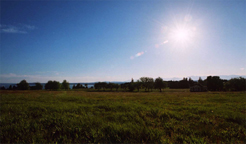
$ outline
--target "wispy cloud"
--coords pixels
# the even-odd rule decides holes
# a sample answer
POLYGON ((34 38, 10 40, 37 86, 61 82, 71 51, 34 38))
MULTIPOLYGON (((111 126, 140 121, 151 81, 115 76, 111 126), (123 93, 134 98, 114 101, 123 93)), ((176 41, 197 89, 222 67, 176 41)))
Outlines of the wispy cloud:
POLYGON ((23 25, 24 27, 30 30, 32 30, 36 29, 36 27, 31 25, 23 25))
POLYGON ((4 28, 1 28, 1 32, 4 33, 19 33, 23 34, 27 33, 27 32, 19 29, 19 28, 12 26, 8 26, 4 28))
POLYGON ((246 68, 241 68, 239 69, 243 71, 245 69, 246 68))
POLYGON ((36 27, 31 25, 21 24, 19 24, 15 26, 13 25, 0 25, 0 31, 1 33, 5 33, 20 34, 24 34, 28 33, 28 31, 36 29, 36 27))

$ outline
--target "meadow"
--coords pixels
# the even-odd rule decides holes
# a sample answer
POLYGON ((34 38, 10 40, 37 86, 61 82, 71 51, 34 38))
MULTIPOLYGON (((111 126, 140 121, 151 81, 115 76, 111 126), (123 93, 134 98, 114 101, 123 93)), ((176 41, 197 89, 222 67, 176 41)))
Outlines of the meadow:
POLYGON ((187 90, 167 90, 160 92, 114 92, 80 91, 47 91, 43 90, 39 91, 0 91, 0 108, 1 112, 0 123, 0 139, 1 143, 246 143, 246 96, 245 92, 202 92, 192 93, 187 90))

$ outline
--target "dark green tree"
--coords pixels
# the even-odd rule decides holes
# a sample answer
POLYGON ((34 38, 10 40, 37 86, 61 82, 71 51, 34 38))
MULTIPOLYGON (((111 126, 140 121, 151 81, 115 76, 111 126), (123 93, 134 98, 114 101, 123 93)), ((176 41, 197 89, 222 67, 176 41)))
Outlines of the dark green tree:
POLYGON ((49 81, 45 84, 45 89, 47 90, 51 90, 52 88, 52 81, 51 80, 49 81))
POLYGON ((128 86, 128 84, 126 83, 124 83, 120 85, 121 89, 124 89, 125 92, 128 86))
POLYGON ((199 84, 203 84, 203 79, 202 81, 201 77, 199 77, 198 82, 199 84))
POLYGON ((228 80, 227 82, 223 82, 223 90, 225 91, 229 91, 230 89, 230 82, 228 80))
POLYGON ((53 81, 53 89, 55 90, 59 90, 61 88, 61 84, 57 81, 53 81))
POLYGON ((29 90, 30 89, 29 85, 26 80, 22 80, 21 82, 16 85, 18 85, 18 89, 21 90, 29 90))
POLYGON ((101 83, 99 82, 94 84, 94 88, 98 90, 99 91, 102 87, 101 88, 101 83))
POLYGON ((9 90, 13 90, 13 88, 11 84, 8 89, 9 90))
POLYGON ((229 86, 231 91, 245 91, 246 89, 246 79, 242 77, 238 77, 240 78, 233 78, 229 80, 229 86))
POLYGON ((2 85, 1 90, 5 90, 7 89, 3 86, 2 85))
POLYGON ((48 90, 59 90, 61 88, 61 84, 57 81, 48 81, 45 85, 45 89, 48 90))
POLYGON ((139 93, 139 91, 140 87, 141 89, 142 83, 141 84, 140 80, 137 80, 135 83, 136 90, 137 88, 139 93))
POLYGON ((41 83, 37 82, 36 84, 35 82, 35 89, 38 90, 42 90, 43 89, 43 85, 41 83))
POLYGON ((106 89, 108 84, 105 82, 101 82, 101 84, 100 82, 101 86, 105 92, 105 88, 106 89))
POLYGON ((194 82, 190 77, 188 81, 189 87, 190 87, 194 85, 194 82))
POLYGON ((159 89, 161 93, 161 89, 162 89, 166 88, 166 84, 163 80, 163 79, 159 77, 155 79, 155 88, 159 89))
POLYGON ((148 88, 148 82, 149 78, 147 77, 141 77, 140 80, 142 84, 142 85, 145 89, 145 92, 148 88))
POLYGON ((207 79, 207 87, 209 91, 221 91, 223 88, 223 81, 221 80, 219 76, 208 76, 207 79))
POLYGON ((179 81, 178 86, 178 88, 185 89, 185 88, 189 88, 189 83, 187 79, 188 78, 183 78, 183 80, 179 81))
POLYGON ((13 89, 13 90, 17 90, 18 89, 14 84, 13 89))
POLYGON ((85 84, 85 88, 88 89, 88 84, 85 84))
POLYGON ((147 81, 148 88, 148 92, 150 88, 151 90, 151 92, 154 87, 154 79, 152 78, 148 78, 148 83, 147 81))
POLYGON ((65 80, 64 80, 61 85, 62 89, 68 90, 69 88, 69 82, 68 82, 65 80))
POLYGON ((119 90, 117 89, 121 86, 118 84, 114 84, 114 88, 115 88, 117 92, 119 90))
POLYGON ((107 85, 107 89, 108 87, 112 92, 112 90, 114 87, 114 83, 108 83, 107 85))
POLYGON ((132 82, 128 84, 128 88, 130 92, 133 92, 135 89, 135 84, 136 83, 132 82))

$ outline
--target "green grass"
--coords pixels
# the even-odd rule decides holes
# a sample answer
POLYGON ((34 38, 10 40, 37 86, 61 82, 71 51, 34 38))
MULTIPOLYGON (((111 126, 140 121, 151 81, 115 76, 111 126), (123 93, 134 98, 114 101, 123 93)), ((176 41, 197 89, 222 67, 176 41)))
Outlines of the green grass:
POLYGON ((187 90, 166 90, 163 92, 135 92, 131 93, 127 92, 97 92, 75 91, 0 91, 0 108, 1 112, 0 123, 0 137, 1 143, 100 143, 246 143, 246 96, 245 92, 215 92, 191 93, 187 90))

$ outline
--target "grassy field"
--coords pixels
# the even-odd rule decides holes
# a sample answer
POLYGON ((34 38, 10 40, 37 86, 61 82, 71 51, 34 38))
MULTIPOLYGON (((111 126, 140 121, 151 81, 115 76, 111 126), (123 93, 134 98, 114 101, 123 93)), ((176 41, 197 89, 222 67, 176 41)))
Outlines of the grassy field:
POLYGON ((0 125, 0 137, 1 143, 78 143, 160 143, 246 143, 246 92, 215 92, 191 93, 187 90, 166 90, 163 92, 98 92, 74 91, 0 91, 0 108, 1 112, 0 125))

